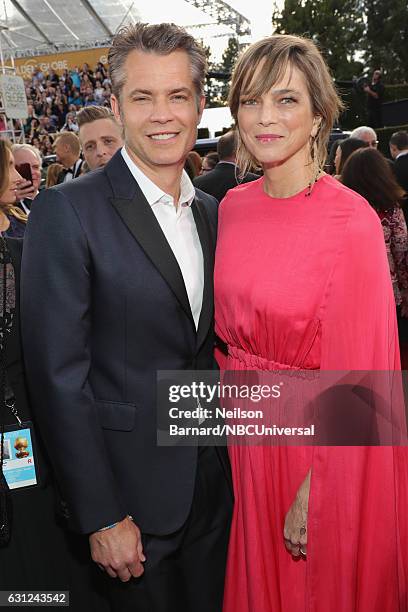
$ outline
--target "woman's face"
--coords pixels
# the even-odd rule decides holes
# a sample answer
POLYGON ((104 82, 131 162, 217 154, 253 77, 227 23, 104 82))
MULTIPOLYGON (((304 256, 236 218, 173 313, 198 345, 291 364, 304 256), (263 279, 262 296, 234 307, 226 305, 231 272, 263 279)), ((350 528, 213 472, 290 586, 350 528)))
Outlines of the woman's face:
MULTIPOLYGON (((258 98, 254 98, 242 91, 240 101, 238 113, 238 123, 241 137, 246 147, 254 158, 266 169, 271 167, 298 164, 299 167, 310 162, 310 139, 317 134, 319 121, 313 114, 309 95, 303 74, 295 67, 288 66, 283 78, 274 85, 272 89, 268 91, 258 98)), ((254 82, 258 78, 259 68, 254 74, 254 82)))
POLYGON ((4 192, 0 196, 0 201, 5 204, 10 204, 15 203, 16 199, 16 190, 19 182, 22 181, 22 178, 15 168, 14 158, 11 152, 9 152, 9 182, 8 186, 4 192))

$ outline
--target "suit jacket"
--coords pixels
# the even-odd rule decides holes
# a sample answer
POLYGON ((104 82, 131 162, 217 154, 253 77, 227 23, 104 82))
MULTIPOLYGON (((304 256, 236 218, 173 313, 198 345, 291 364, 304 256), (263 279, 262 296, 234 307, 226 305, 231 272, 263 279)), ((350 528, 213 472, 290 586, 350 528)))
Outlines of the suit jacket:
POLYGON ((220 202, 223 198, 228 190, 234 188, 241 182, 245 183, 261 178, 257 175, 252 173, 247 173, 242 181, 237 181, 236 174, 237 170, 237 166, 234 164, 226 162, 219 162, 214 169, 204 174, 199 176, 194 179, 194 185, 206 193, 215 197, 220 202))
POLYGON ((30 391, 40 427, 54 465, 72 526, 87 534, 131 514, 143 532, 159 535, 172 533, 185 523, 192 502, 197 458, 197 447, 158 447, 156 443, 156 370, 209 369, 213 368, 213 264, 217 219, 217 202, 198 190, 192 208, 204 256, 204 296, 198 331, 195 327, 181 271, 149 204, 118 151, 106 166, 75 180, 42 192, 33 203, 25 239, 22 269, 22 318, 24 347, 30 391))
POLYGON ((405 191, 408 195, 408 154, 405 154, 400 157, 394 161, 393 167, 395 175, 399 184, 405 191))
MULTIPOLYGON (((82 164, 83 166, 83 160, 79 159, 75 162, 75 163, 73 167, 74 168, 72 172, 73 178, 74 179, 78 178, 81 174, 82 164)), ((70 169, 65 169, 60 172, 57 178, 57 184, 61 184, 64 183, 65 176, 69 173, 71 172, 72 168, 70 169)))
POLYGON ((25 213, 27 212, 25 208, 24 209, 24 205, 28 210, 29 211, 30 211, 32 202, 32 200, 28 198, 25 198, 21 201, 16 202, 15 206, 17 207, 25 213))

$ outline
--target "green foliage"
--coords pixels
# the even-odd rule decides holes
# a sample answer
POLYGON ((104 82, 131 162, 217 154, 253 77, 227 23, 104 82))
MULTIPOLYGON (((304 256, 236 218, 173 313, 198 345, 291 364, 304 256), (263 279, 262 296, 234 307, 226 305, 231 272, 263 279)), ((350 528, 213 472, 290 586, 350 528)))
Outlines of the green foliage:
POLYGON ((279 10, 275 4, 273 19, 277 33, 304 35, 311 38, 321 49, 335 78, 341 80, 350 80, 354 76, 358 76, 362 71, 363 65, 357 58, 356 53, 361 47, 361 43, 364 32, 363 16, 361 12, 361 0, 305 0, 301 2, 293 0, 286 0, 283 9, 279 10))
MULTIPOLYGON (((408 98, 408 15, 407 0, 285 0, 284 6, 282 10, 275 5, 272 21, 278 33, 305 35, 311 38, 319 45, 336 81, 351 81, 353 77, 364 74, 371 75, 373 70, 378 68, 382 70, 385 87, 384 102, 408 98)), ((340 92, 347 107, 341 118, 340 125, 347 130, 367 123, 366 98, 364 92, 358 92, 352 87, 340 86, 340 92)))
MULTIPOLYGON (((232 37, 228 39, 228 44, 222 55, 222 61, 220 66, 220 70, 225 73, 231 74, 240 52, 239 45, 237 39, 232 37)), ((227 80, 222 83, 220 94, 221 94, 221 98, 224 104, 227 104, 227 102, 230 86, 230 80, 227 80)))
POLYGON ((408 17, 407 0, 362 0, 364 12, 367 16, 367 26, 365 43, 362 49, 367 67, 371 70, 378 68, 382 69, 384 74, 384 80, 389 83, 398 83, 407 82, 408 78, 408 17))
POLYGON ((217 79, 213 78, 208 80, 206 89, 207 103, 207 107, 216 107, 228 105, 227 104, 228 95, 230 86, 230 76, 240 52, 240 47, 236 38, 229 38, 227 46, 223 53, 221 63, 213 63, 210 59, 210 51, 208 47, 209 54, 207 58, 209 61, 209 68, 210 72, 213 71, 226 75, 226 79, 217 79))
MULTIPOLYGON (((208 78, 206 84, 205 90, 206 100, 206 107, 212 108, 215 107, 222 106, 223 104, 221 97, 221 82, 213 78, 208 78)), ((219 70, 217 66, 211 59, 211 50, 210 46, 202 45, 206 55, 209 71, 219 70)))
POLYGON ((236 38, 232 37, 228 39, 228 44, 222 55, 222 61, 221 65, 222 69, 227 72, 231 73, 237 59, 240 50, 238 42, 236 38))
POLYGON ((307 35, 320 45, 336 80, 348 80, 363 73, 367 74, 378 68, 383 70, 385 84, 408 82, 408 17, 407 0, 306 0, 300 1, 286 0, 283 9, 275 7, 272 20, 277 32, 307 35))

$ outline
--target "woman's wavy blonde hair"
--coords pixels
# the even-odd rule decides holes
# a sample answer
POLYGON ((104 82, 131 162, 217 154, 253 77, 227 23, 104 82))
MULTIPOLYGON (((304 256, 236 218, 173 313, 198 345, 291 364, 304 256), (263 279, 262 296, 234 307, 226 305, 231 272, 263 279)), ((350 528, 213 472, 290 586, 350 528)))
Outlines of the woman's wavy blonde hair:
POLYGON ((321 118, 317 136, 311 139, 311 160, 315 162, 319 168, 323 168, 327 153, 327 144, 331 130, 341 111, 344 107, 338 95, 327 65, 316 45, 309 39, 292 35, 276 34, 258 41, 247 48, 239 58, 233 72, 229 98, 229 104, 231 112, 237 126, 238 139, 237 162, 241 175, 245 174, 251 166, 259 167, 258 161, 254 159, 245 146, 239 133, 238 113, 241 95, 259 97, 270 90, 283 76, 288 66, 291 68, 295 67, 303 74, 308 90, 314 116, 321 118))
POLYGON ((10 156, 12 153, 11 144, 8 140, 0 139, 0 210, 8 216, 12 215, 22 222, 27 223, 28 217, 20 208, 16 207, 14 203, 10 203, 2 202, 1 199, 2 194, 7 190, 10 180, 10 156))

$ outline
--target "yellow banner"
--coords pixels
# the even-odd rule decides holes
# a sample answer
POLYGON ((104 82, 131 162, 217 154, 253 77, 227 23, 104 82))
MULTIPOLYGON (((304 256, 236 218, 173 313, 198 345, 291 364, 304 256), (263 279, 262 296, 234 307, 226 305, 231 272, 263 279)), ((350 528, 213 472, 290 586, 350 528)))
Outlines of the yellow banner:
POLYGON ((15 63, 17 75, 27 78, 31 77, 36 67, 39 67, 44 74, 48 74, 51 67, 57 74, 61 74, 66 69, 70 70, 78 66, 81 71, 83 63, 88 63, 91 69, 94 70, 98 62, 102 62, 103 64, 107 64, 107 58, 109 47, 102 47, 98 48, 67 52, 63 52, 56 54, 19 58, 15 59, 15 63))

